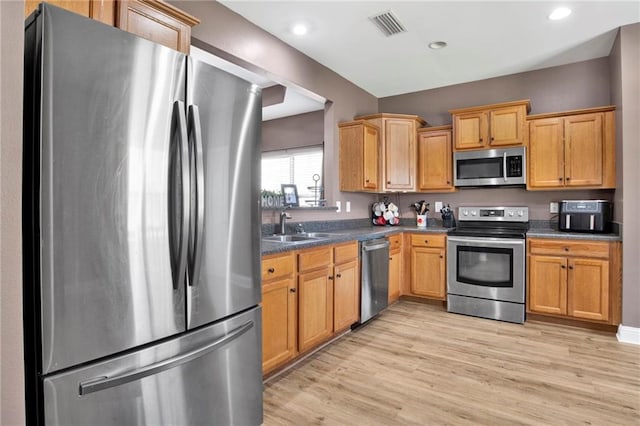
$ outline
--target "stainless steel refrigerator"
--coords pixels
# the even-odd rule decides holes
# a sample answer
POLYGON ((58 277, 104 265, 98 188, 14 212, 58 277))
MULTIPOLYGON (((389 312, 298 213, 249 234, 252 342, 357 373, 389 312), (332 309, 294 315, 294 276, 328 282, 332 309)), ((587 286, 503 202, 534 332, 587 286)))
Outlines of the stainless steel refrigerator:
POLYGON ((25 23, 24 222, 24 276, 27 415, 29 424, 66 425, 126 425, 261 424, 262 418, 260 274, 259 148, 261 117, 261 91, 250 83, 170 49, 44 3, 25 23))

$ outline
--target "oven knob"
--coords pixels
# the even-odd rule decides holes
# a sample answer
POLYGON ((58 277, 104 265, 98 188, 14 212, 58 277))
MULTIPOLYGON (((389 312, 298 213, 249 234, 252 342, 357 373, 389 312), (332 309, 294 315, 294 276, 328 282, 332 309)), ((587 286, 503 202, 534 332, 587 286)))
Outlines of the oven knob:
POLYGON ((518 212, 518 216, 521 217, 523 217, 524 213, 522 210, 519 210, 518 212))
POLYGON ((513 211, 509 211, 508 214, 511 218, 512 217, 514 216, 514 212, 513 211))
POLYGON ((463 214, 464 216, 468 216, 469 213, 468 210, 464 209, 466 210, 463 210, 463 214))
POLYGON ((476 216, 476 211, 474 210, 472 210, 471 213, 472 216, 476 216))

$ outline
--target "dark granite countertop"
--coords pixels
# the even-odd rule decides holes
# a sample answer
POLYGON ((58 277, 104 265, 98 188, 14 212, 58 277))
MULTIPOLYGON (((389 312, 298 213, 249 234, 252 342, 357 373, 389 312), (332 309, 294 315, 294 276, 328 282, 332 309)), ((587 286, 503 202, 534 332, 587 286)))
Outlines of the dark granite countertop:
POLYGON ((560 239, 590 240, 607 241, 621 241, 622 239, 620 235, 613 233, 600 234, 594 233, 581 233, 560 231, 556 229, 535 228, 529 230, 526 235, 529 237, 539 238, 560 239))
POLYGON ((424 228, 420 228, 413 226, 371 226, 348 229, 330 230, 322 231, 332 235, 329 237, 292 243, 271 242, 262 240, 261 247, 261 251, 262 255, 285 252, 299 249, 319 246, 349 241, 364 241, 379 238, 383 238, 394 234, 406 232, 419 233, 446 233, 449 229, 438 225, 435 225, 424 228))

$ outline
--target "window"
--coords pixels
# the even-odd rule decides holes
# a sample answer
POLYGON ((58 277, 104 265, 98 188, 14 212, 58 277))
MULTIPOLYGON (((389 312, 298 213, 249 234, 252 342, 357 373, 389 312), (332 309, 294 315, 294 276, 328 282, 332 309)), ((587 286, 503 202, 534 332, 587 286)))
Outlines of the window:
POLYGON ((274 151, 262 153, 262 190, 281 192, 281 184, 293 184, 297 186, 300 206, 309 206, 315 205, 316 195, 316 183, 313 179, 314 174, 321 177, 317 184, 318 191, 317 200, 322 197, 322 187, 323 145, 274 151))

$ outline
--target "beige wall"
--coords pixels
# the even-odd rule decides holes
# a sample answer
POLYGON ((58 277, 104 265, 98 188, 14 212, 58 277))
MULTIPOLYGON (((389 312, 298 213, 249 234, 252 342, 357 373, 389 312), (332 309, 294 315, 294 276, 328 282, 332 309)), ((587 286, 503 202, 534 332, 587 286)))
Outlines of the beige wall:
POLYGON ((24 423, 24 394, 22 312, 21 234, 21 160, 22 138, 22 113, 24 5, 22 1, 0 1, 0 138, 1 142, 0 157, 0 340, 0 379, 1 387, 0 410, 0 425, 19 425, 24 423))
POLYGON ((266 121, 262 123, 262 144, 261 148, 263 152, 309 146, 322 145, 324 140, 324 111, 322 110, 266 121))
POLYGON ((623 298, 622 323, 626 326, 640 328, 640 247, 640 192, 638 184, 640 180, 640 62, 640 24, 634 24, 620 28, 620 39, 621 47, 620 51, 621 95, 621 123, 618 127, 618 131, 622 134, 622 148, 623 152, 622 167, 622 178, 626 183, 623 188, 623 243, 623 298))

